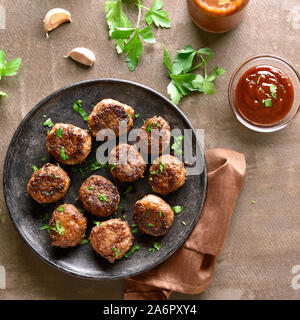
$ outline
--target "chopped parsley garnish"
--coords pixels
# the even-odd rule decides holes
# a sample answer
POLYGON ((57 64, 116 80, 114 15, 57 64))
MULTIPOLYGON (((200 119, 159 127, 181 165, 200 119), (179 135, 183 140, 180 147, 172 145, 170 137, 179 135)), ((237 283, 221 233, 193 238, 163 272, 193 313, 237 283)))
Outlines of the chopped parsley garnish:
POLYGON ((180 222, 185 226, 186 226, 186 223, 183 221, 180 222))
POLYGON ((48 118, 43 124, 43 126, 48 126, 50 128, 54 126, 53 122, 52 122, 51 118, 48 118))
POLYGON ((98 197, 100 201, 102 201, 107 202, 108 200, 106 194, 100 194, 98 197))
POLYGON ((59 177, 55 174, 53 175, 56 180, 57 178, 59 177))
POLYGON ((64 210, 64 206, 61 205, 58 209, 59 212, 63 212, 64 210))
POLYGON ((272 105, 272 101, 269 97, 268 99, 263 99, 262 102, 265 106, 266 107, 271 107, 272 105))
POLYGON ((62 130, 60 127, 56 132, 56 136, 60 138, 62 137, 62 130))
POLYGON ((34 172, 38 171, 38 168, 36 166, 32 166, 32 168, 34 172))
POLYGON ((60 221, 56 220, 56 224, 54 228, 51 227, 47 224, 43 225, 40 229, 41 230, 48 230, 49 233, 50 231, 51 230, 56 232, 60 235, 64 235, 65 231, 64 227, 61 225, 60 221))
POLYGON ((151 223, 148 223, 149 228, 150 227, 151 227, 155 226, 151 223))
POLYGON ((44 157, 40 160, 43 161, 47 161, 47 157, 44 157))
POLYGON ((90 190, 94 190, 94 188, 90 186, 88 186, 87 189, 90 190))
POLYGON ((127 258, 131 255, 136 251, 140 249, 141 248, 137 245, 133 246, 127 253, 125 253, 124 257, 127 258))
POLYGON ((172 144, 171 149, 175 151, 174 152, 178 155, 182 155, 182 143, 184 139, 184 136, 176 136, 178 137, 174 137, 174 143, 172 144))
POLYGON ((83 120, 87 122, 88 121, 88 117, 86 112, 82 107, 82 100, 76 100, 78 101, 74 102, 73 107, 74 111, 75 111, 81 115, 82 116, 83 120))
POLYGON ((146 128, 146 132, 151 132, 152 128, 152 120, 150 120, 150 121, 146 128))
POLYGON ((159 216, 162 217, 162 211, 160 209, 159 214, 159 216))
POLYGON ((162 126, 158 123, 155 123, 155 126, 159 128, 162 126))
POLYGON ((124 193, 123 191, 123 195, 127 195, 128 193, 132 192, 133 188, 133 187, 131 184, 125 191, 124 193))
POLYGON ((49 214, 47 213, 45 213, 44 217, 42 217, 39 221, 42 223, 48 220, 49 214))
POLYGON ((154 179, 151 177, 150 176, 149 181, 152 181, 154 179))
POLYGON ((120 252, 117 248, 113 247, 112 248, 113 252, 115 253, 115 257, 118 257, 120 253, 120 252))
POLYGON ((100 163, 96 161, 91 163, 90 172, 95 171, 99 169, 106 168, 104 169, 109 169, 109 164, 105 163, 107 164, 100 164, 100 163))
POLYGON ((158 170, 153 170, 155 171, 151 171, 152 176, 153 175, 155 175, 160 171, 158 170))
POLYGON ((70 158, 65 154, 64 147, 62 146, 60 150, 60 156, 63 161, 67 160, 68 159, 70 158))
POLYGON ((137 118, 141 115, 138 114, 134 114, 134 117, 137 118))
POLYGON ((125 218, 128 216, 124 215, 122 217, 123 219, 127 219, 125 218))
POLYGON ((113 171, 116 167, 117 164, 116 163, 112 163, 110 166, 110 170, 113 171))
POLYGON ((58 220, 56 220, 56 224, 55 228, 49 228, 52 230, 56 232, 61 235, 64 235, 65 231, 65 230, 60 221, 58 220))
POLYGON ((273 84, 271 84, 269 88, 271 93, 271 96, 275 99, 277 99, 277 86, 273 84))
POLYGON ((95 221, 93 222, 98 228, 98 226, 102 226, 103 224, 103 223, 99 221, 95 221))
POLYGON ((154 247, 157 251, 161 249, 162 246, 161 245, 159 242, 154 242, 153 247, 154 245, 154 247))
POLYGON ((175 214, 178 214, 183 211, 183 206, 173 206, 172 209, 175 214))
POLYGON ((258 85, 261 79, 261 74, 258 78, 257 82, 257 86, 258 85))
POLYGON ((153 244, 153 248, 149 248, 150 253, 151 252, 158 251, 160 250, 162 246, 161 245, 159 242, 154 242, 153 244))
POLYGON ((85 238, 81 240, 83 241, 80 242, 80 245, 83 245, 89 242, 89 240, 85 238))
POLYGON ((160 160, 159 163, 159 168, 162 173, 164 170, 165 164, 163 164, 160 160))
POLYGON ((136 227, 133 231, 132 229, 132 234, 134 234, 139 231, 138 230, 136 227))
POLYGON ((85 174, 82 168, 79 168, 79 171, 82 175, 83 177, 85 174))

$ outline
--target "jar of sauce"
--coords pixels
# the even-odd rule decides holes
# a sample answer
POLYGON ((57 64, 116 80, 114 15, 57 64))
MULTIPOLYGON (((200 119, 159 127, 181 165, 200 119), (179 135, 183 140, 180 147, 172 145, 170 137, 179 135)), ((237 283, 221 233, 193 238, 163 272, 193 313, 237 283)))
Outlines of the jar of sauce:
POLYGON ((226 32, 234 28, 242 21, 245 11, 246 6, 250 0, 187 0, 188 9, 191 17, 195 24, 202 29, 209 32, 217 33, 221 33, 226 32))

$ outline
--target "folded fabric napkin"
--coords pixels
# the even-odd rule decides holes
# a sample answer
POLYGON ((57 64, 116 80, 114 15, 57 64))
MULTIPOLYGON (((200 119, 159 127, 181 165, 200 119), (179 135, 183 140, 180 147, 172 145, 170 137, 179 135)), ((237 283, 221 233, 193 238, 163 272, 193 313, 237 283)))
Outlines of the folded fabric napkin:
POLYGON ((246 171, 245 155, 229 149, 214 149, 206 152, 205 154, 208 176, 207 194, 202 213, 192 233, 183 246, 164 262, 158 266, 140 275, 126 279, 126 287, 124 295, 124 299, 128 300, 137 299, 168 299, 173 291, 189 294, 198 294, 204 291, 208 286, 212 278, 216 262, 216 257, 221 253, 235 204, 242 186, 246 171))

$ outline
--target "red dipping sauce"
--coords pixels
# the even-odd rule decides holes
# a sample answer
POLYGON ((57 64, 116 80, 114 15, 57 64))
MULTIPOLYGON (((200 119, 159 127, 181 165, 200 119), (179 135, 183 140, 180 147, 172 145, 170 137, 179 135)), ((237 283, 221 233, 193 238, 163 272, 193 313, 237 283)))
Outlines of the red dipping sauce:
POLYGON ((263 65, 254 67, 243 74, 238 83, 236 89, 236 103, 238 111, 244 118, 253 123, 261 125, 270 125, 278 122, 284 118, 290 111, 294 100, 294 90, 291 82, 288 76, 278 68, 271 66, 263 65))

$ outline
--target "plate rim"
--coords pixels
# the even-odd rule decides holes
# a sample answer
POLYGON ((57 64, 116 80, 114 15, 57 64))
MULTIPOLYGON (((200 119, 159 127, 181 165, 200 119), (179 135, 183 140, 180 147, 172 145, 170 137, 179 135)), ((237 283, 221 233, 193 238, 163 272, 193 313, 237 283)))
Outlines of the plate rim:
POLYGON ((192 232, 201 215, 207 192, 207 171, 205 155, 203 148, 197 136, 194 128, 190 121, 180 108, 166 97, 157 91, 145 85, 129 80, 114 78, 96 78, 73 83, 63 87, 49 94, 35 105, 26 115, 19 124, 12 137, 7 150, 3 168, 3 191, 6 208, 15 228, 25 243, 34 253, 38 257, 52 267, 67 274, 84 279, 96 280, 100 281, 107 280, 117 280, 135 276, 146 272, 154 268, 167 260, 172 255, 181 248, 192 232), (203 167, 204 181, 203 191, 204 196, 201 202, 199 212, 195 218, 187 235, 174 250, 171 250, 155 263, 149 267, 144 269, 141 271, 136 271, 129 273, 125 276, 124 275, 116 276, 98 276, 83 274, 57 264, 37 251, 34 246, 30 243, 16 221, 7 204, 8 201, 6 187, 9 176, 8 170, 9 162, 13 152, 13 146, 18 138, 19 134, 27 120, 47 102, 64 91, 72 89, 84 85, 85 85, 103 82, 112 82, 129 84, 143 89, 149 91, 153 94, 158 96, 174 108, 181 116, 191 129, 202 153, 204 168, 203 167))

